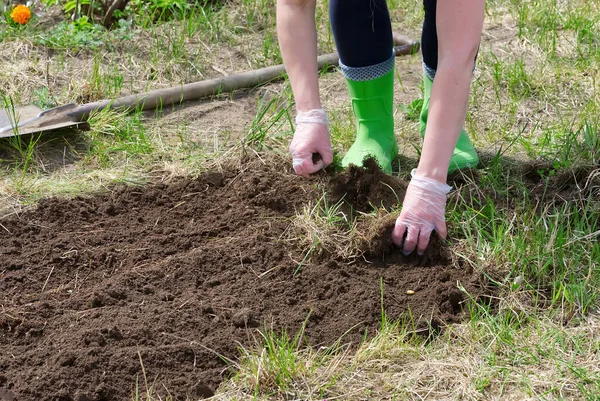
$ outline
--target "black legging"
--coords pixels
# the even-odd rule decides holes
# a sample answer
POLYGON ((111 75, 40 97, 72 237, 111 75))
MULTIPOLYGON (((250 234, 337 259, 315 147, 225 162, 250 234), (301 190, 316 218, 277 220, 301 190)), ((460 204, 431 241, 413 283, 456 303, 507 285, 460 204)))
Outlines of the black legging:
POLYGON ((438 44, 436 24, 436 10, 437 0, 423 0, 425 14, 422 32, 421 45, 421 50, 424 63, 429 68, 433 70, 437 70, 438 58, 438 44))
MULTIPOLYGON (((337 49, 343 64, 350 67, 364 67, 378 64, 387 60, 391 57, 393 44, 391 24, 387 5, 385 0, 330 0, 329 14, 337 49)), ((424 0, 425 18, 423 26, 421 47, 424 61, 429 68, 436 70, 437 64, 438 48, 436 26, 436 0, 424 0)))

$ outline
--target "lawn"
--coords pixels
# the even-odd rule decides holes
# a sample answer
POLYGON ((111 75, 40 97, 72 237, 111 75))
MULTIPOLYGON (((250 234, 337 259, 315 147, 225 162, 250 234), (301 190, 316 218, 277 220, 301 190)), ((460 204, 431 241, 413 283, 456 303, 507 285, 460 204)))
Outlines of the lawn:
MULTIPOLYGON (((289 81, 283 79, 174 106, 166 105, 150 110, 105 110, 91 114, 86 127, 0 139, 0 401, 29 400, 258 400, 600 400, 600 221, 600 3, 583 0, 489 0, 465 126, 482 160, 478 168, 451 174, 447 213, 449 241, 433 243, 423 257, 402 255, 390 242, 390 229, 399 212, 410 170, 417 165, 422 142, 418 131, 422 67, 420 53, 396 57, 395 124, 400 153, 394 173, 388 177, 374 166, 342 170, 336 165, 308 180, 292 174, 287 148, 292 136, 295 111, 289 81)), ((104 27, 102 1, 45 0, 32 4, 33 16, 24 26, 12 22, 9 6, 0 22, 0 96, 4 110, 33 103, 43 109, 71 103, 82 104, 236 74, 282 63, 275 31, 275 1, 239 0, 194 3, 181 0, 132 0, 104 27)), ((329 68, 320 73, 321 99, 330 119, 333 151, 342 156, 354 139, 354 122, 344 79, 339 69, 329 68)), ((419 40, 423 13, 420 2, 389 0, 393 30, 419 40)), ((325 1, 317 5, 319 54, 335 52, 325 1)))

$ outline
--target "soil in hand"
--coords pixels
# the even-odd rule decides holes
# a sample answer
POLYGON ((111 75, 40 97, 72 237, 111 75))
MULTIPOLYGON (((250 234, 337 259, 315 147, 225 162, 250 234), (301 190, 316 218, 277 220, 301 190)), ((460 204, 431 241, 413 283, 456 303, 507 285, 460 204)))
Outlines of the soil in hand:
MULTIPOLYGON (((408 311, 422 323, 433 318, 435 326, 460 319, 464 295, 457 289, 457 281, 475 298, 488 292, 478 274, 466 268, 455 268, 442 250, 427 258, 405 257, 383 239, 366 258, 350 263, 330 258, 307 264, 294 276, 305 251, 282 239, 292 217, 303 204, 320 196, 314 181, 288 174, 287 169, 250 160, 245 165, 146 187, 118 187, 100 196, 66 199, 52 198, 41 201, 36 209, 0 220, 0 400, 131 400, 137 378, 143 391, 142 364, 148 381, 164 399, 167 390, 177 399, 208 397, 229 372, 224 358, 237 359, 239 345, 254 346, 258 330, 268 328, 296 333, 308 316, 305 334, 310 345, 331 345, 348 331, 342 341, 358 344, 365 333, 370 337, 380 326, 382 281, 386 314, 393 319, 408 311)), ((354 169, 335 178, 324 178, 319 182, 333 194, 348 193, 345 198, 357 211, 371 203, 397 202, 402 196, 402 184, 372 168, 354 169)))

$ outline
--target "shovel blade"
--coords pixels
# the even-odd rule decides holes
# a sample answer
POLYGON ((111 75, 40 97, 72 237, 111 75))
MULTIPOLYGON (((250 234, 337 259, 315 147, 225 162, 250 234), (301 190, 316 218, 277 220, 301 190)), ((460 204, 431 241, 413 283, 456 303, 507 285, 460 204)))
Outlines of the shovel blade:
POLYGON ((69 114, 72 111, 78 106, 71 104, 67 105, 57 107, 44 111, 36 106, 31 105, 20 107, 15 107, 14 111, 5 109, 0 110, 0 138, 3 138, 49 131, 66 127, 77 126, 84 124, 69 114))

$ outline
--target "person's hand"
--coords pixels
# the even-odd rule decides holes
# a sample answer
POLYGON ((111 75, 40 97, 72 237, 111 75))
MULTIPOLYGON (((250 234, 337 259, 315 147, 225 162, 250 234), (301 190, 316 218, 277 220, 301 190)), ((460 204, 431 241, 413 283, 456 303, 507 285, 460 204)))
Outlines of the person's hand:
POLYGON ((404 255, 412 253, 416 247, 419 255, 423 254, 429 242, 431 233, 435 229, 438 235, 443 239, 447 236, 445 217, 446 196, 452 187, 433 179, 416 175, 416 169, 411 172, 412 178, 406 192, 401 213, 396 222, 392 234, 392 240, 398 247, 402 246, 404 255))
POLYGON ((333 160, 327 117, 323 109, 316 109, 305 112, 299 112, 296 118, 296 128, 293 139, 289 147, 293 160, 293 167, 297 175, 308 176, 328 166, 333 160))

